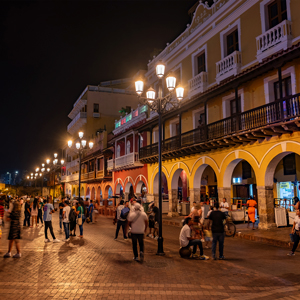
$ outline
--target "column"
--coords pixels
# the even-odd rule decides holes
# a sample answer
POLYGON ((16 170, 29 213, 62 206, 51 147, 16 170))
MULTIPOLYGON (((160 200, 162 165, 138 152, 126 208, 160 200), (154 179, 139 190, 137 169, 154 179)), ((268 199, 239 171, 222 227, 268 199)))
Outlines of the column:
POLYGON ((231 203, 231 187, 218 187, 218 197, 219 203, 222 202, 223 198, 226 198, 227 202, 230 203, 231 203))
POLYGON ((171 217, 178 217, 179 215, 177 211, 178 200, 177 197, 177 189, 171 189, 168 191, 169 199, 169 209, 168 216, 171 217))
POLYGON ((259 226, 258 224, 259 229, 264 229, 264 230, 276 227, 275 220, 274 205, 273 186, 267 187, 269 186, 257 186, 258 202, 259 226))
POLYGON ((200 202, 200 188, 196 188, 192 189, 191 188, 189 189, 190 195, 190 210, 193 206, 193 203, 194 201, 198 203, 200 202))

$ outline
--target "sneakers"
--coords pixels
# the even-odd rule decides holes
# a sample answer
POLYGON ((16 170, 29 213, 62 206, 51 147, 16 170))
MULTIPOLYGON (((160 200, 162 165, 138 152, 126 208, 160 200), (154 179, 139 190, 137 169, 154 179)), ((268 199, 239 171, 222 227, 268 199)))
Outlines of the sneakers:
POLYGON ((11 257, 11 253, 9 252, 8 252, 2 257, 7 258, 11 257))
POLYGON ((46 240, 43 242, 47 243, 51 241, 49 239, 44 239, 46 240))
POLYGON ((17 253, 12 257, 15 258, 21 258, 21 253, 17 253))
POLYGON ((220 256, 219 259, 220 260, 224 260, 226 258, 224 256, 220 256))
POLYGON ((200 260, 208 260, 209 258, 209 257, 205 255, 201 255, 203 256, 200 256, 200 260))
POLYGON ((286 255, 290 256, 295 256, 295 253, 291 252, 286 255))
POLYGON ((134 257, 133 260, 135 261, 139 261, 138 257, 134 257))
POLYGON ((143 262, 144 260, 144 253, 142 252, 140 252, 140 261, 143 262))
POLYGON ((61 228, 60 230, 57 231, 60 233, 62 233, 63 232, 61 228))
POLYGON ((158 240, 158 236, 155 236, 154 239, 157 240, 158 240))
POLYGON ((70 238, 66 239, 62 240, 65 242, 71 241, 70 240, 70 238))
POLYGON ((55 239, 54 238, 53 243, 59 243, 61 241, 57 239, 55 239))
POLYGON ((199 258, 199 255, 195 254, 192 254, 192 258, 199 258))

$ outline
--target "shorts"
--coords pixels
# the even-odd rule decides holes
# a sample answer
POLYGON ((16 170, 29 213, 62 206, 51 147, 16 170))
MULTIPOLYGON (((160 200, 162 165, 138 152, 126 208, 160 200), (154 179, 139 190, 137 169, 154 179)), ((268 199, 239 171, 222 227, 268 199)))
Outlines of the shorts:
POLYGON ((155 222, 150 220, 149 221, 149 228, 154 228, 155 222))

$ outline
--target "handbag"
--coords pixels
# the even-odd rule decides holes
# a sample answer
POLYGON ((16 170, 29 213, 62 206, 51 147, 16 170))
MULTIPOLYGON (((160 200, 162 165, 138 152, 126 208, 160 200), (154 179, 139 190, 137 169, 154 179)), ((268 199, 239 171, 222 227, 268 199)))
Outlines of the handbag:
POLYGON ((291 233, 290 235, 290 239, 293 244, 294 242, 294 234, 291 233))
POLYGON ((82 216, 78 218, 77 219, 77 223, 78 225, 82 225, 82 216))

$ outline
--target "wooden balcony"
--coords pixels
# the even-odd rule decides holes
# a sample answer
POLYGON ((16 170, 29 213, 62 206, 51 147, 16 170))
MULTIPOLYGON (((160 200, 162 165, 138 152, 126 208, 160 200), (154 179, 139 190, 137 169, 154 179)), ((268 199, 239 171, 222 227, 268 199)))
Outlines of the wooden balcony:
POLYGON ((81 181, 84 182, 90 182, 88 183, 94 182, 105 179, 111 179, 112 175, 111 172, 102 170, 94 171, 82 174, 81 177, 81 181))
MULTIPOLYGON (((300 93, 256 108, 221 120, 195 129, 165 140, 162 143, 162 147, 163 159, 170 159, 187 155, 209 151, 213 149, 236 146, 236 145, 245 144, 264 139, 271 136, 279 136, 285 133, 291 133, 300 130, 300 93)), ((140 148, 139 157, 141 163, 152 163, 157 161, 158 157, 158 143, 157 143, 140 148)))

